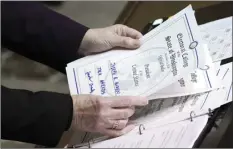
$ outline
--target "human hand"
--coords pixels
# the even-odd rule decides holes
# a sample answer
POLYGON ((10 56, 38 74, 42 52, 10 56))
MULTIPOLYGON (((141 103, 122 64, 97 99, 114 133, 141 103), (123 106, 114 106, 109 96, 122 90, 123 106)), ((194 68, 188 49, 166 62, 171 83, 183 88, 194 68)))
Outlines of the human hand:
POLYGON ((93 29, 89 29, 84 36, 80 46, 79 53, 80 54, 87 56, 87 55, 94 54, 106 51, 111 49, 115 47, 121 47, 129 49, 134 49, 139 47, 140 43, 139 38, 141 38, 142 34, 136 30, 128 27, 127 26, 118 24, 119 25, 114 25, 109 27, 93 29))
POLYGON ((128 123, 128 118, 132 116, 135 111, 135 106, 143 106, 148 104, 148 100, 143 97, 122 96, 112 97, 106 97, 91 95, 77 95, 72 97, 73 101, 73 115, 72 128, 80 129, 81 130, 91 132, 98 132, 105 135, 109 136, 114 137, 120 136, 130 131, 134 128, 133 124, 128 123))

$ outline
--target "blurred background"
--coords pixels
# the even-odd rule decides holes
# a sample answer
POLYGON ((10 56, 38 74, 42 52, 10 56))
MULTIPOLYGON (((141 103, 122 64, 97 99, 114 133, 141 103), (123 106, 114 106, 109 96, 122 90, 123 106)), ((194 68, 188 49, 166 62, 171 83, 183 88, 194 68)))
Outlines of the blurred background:
MULTIPOLYGON (((69 17, 74 20, 91 28, 105 27, 116 23, 120 23, 125 24, 134 28, 141 31, 144 26, 149 22, 160 17, 169 16, 174 14, 185 7, 189 4, 193 5, 194 9, 197 9, 220 3, 220 2, 203 1, 195 2, 149 2, 143 2, 111 1, 85 1, 66 1, 64 2, 42 2, 47 6, 56 11, 69 17)), ((11 52, 6 49, 1 49, 1 57, 2 61, 1 70, 1 79, 2 85, 12 88, 26 89, 34 91, 51 91, 63 93, 69 93, 69 91, 66 76, 48 67, 33 61, 11 52)), ((2 147, 20 147, 24 148, 29 147, 33 147, 36 145, 10 141, 2 141, 2 147)), ((65 141, 61 140, 61 146, 67 142, 67 140, 70 140, 70 135, 64 134, 64 140, 65 141)), ((84 134, 77 134, 71 139, 77 143, 78 138, 84 134)))
MULTIPOLYGON (((67 83, 66 76, 60 73, 59 73, 48 67, 23 57, 6 49, 2 49, 1 57, 2 59, 2 76, 1 80, 3 85, 14 88, 22 88, 31 90, 36 91, 41 90, 45 90, 65 93, 69 93, 67 83)), ((123 9, 127 2, 122 1, 116 2, 89 2, 70 1, 66 2, 46 2, 45 4, 52 9, 69 17, 74 20, 91 28, 103 27, 108 26, 113 24, 120 13, 123 9)))
MULTIPOLYGON (((32 90, 33 91, 51 91, 63 93, 69 93, 69 87, 68 89, 67 79, 65 75, 50 68, 46 66, 28 59, 10 51, 6 49, 1 49, 1 81, 2 85, 12 88, 32 90)), ((69 17, 74 20, 91 28, 103 27, 108 26, 113 24, 123 9, 127 2, 122 1, 110 2, 105 1, 101 2, 95 1, 91 2, 73 1, 68 1, 66 2, 42 2, 47 6, 56 11, 69 17)), ((35 145, 31 144, 23 143, 12 141, 2 141, 2 148, 10 147, 8 148, 17 147, 25 148, 28 147, 34 147, 35 145)), ((82 136, 79 132, 78 136, 82 136)), ((66 137, 65 136, 66 140, 70 137, 66 137)))

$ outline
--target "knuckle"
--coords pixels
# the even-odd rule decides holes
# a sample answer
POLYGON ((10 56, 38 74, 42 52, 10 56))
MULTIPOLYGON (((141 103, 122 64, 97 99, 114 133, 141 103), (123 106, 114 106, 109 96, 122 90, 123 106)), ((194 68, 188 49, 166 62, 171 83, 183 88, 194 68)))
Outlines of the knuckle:
POLYGON ((120 131, 116 131, 112 133, 112 136, 116 137, 120 136, 120 131))
POLYGON ((124 45, 128 45, 128 38, 124 37, 126 38, 122 38, 122 44, 124 45))
POLYGON ((126 100, 125 101, 127 106, 131 106, 132 102, 133 101, 129 98, 126 100))
POLYGON ((126 110, 124 113, 123 111, 123 116, 124 118, 128 118, 129 116, 129 114, 126 110))
POLYGON ((105 98, 99 98, 99 99, 98 103, 101 108, 105 107, 105 108, 110 106, 110 101, 105 98))
POLYGON ((120 113, 119 112, 119 117, 123 119, 124 117, 124 112, 120 113))
POLYGON ((114 26, 119 27, 123 27, 125 26, 121 24, 117 24, 114 26))
POLYGON ((98 117, 100 119, 105 116, 105 112, 102 108, 99 112, 98 117))
POLYGON ((112 100, 107 100, 105 97, 104 100, 105 98, 103 105, 106 107, 111 107, 112 103, 112 100))
POLYGON ((102 108, 104 104, 104 101, 100 98, 96 98, 95 101, 93 101, 95 105, 95 108, 96 112, 100 112, 100 111, 102 108))
POLYGON ((128 121, 129 120, 124 120, 122 123, 123 127, 125 127, 127 125, 128 121))
POLYGON ((129 113, 130 116, 129 117, 133 115, 135 112, 135 108, 131 109, 130 110, 130 115, 129 113))
POLYGON ((130 108, 133 114, 135 111, 135 107, 134 106, 130 108))
POLYGON ((125 134, 124 131, 125 130, 121 130, 117 132, 117 136, 121 136, 121 135, 125 134))
POLYGON ((112 121, 110 119, 106 119, 104 120, 105 124, 110 125, 108 124, 112 124, 112 121))
POLYGON ((104 102, 105 101, 101 98, 97 97, 96 100, 96 104, 100 106, 100 107, 103 106, 104 102))
POLYGON ((101 121, 105 121, 103 122, 108 121, 109 117, 110 117, 108 113, 109 112, 106 112, 102 111, 100 116, 99 117, 100 122, 101 121))
POLYGON ((108 135, 114 137, 118 137, 117 132, 108 132, 108 135))

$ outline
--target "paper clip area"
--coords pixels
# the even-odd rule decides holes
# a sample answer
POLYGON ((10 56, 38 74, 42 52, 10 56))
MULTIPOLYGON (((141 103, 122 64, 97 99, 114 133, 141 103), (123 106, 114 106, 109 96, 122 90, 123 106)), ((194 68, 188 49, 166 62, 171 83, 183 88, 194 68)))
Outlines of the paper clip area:
POLYGON ((213 116, 213 113, 211 109, 209 107, 208 112, 208 116, 211 117, 213 116))
POLYGON ((194 117, 196 116, 195 112, 193 111, 191 111, 190 114, 190 121, 192 122, 194 117))
MULTIPOLYGON (((196 41, 194 41, 190 43, 189 48, 189 49, 193 50, 194 49, 198 46, 198 42, 196 41)), ((207 70, 211 67, 207 65, 206 64, 204 68, 199 68, 199 69, 203 70, 207 70)))
POLYGON ((142 129, 145 130, 145 128, 143 124, 140 124, 139 127, 139 134, 142 135, 142 129))
POLYGON ((86 146, 89 148, 91 148, 91 140, 94 144, 94 142, 91 138, 87 143, 78 144, 78 145, 67 146, 66 148, 78 148, 86 146))
POLYGON ((89 140, 88 143, 88 148, 91 148, 91 140, 89 140))
POLYGON ((201 70, 205 70, 205 71, 209 69, 210 68, 209 65, 205 65, 205 68, 198 68, 201 70))
POLYGON ((190 43, 189 48, 190 49, 195 49, 197 47, 198 43, 197 41, 194 41, 190 43))

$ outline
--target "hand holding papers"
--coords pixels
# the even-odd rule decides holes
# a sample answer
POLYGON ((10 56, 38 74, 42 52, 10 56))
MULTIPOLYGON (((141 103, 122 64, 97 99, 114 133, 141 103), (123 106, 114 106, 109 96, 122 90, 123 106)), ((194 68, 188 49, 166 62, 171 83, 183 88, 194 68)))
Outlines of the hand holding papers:
POLYGON ((140 136, 138 128, 126 135, 108 140, 100 142, 98 140, 90 140, 90 142, 82 145, 79 145, 83 147, 83 148, 87 148, 89 144, 91 148, 146 148, 168 148, 175 147, 180 148, 187 147, 191 148, 201 132, 206 124, 208 119, 208 116, 205 116, 197 118, 193 122, 189 121, 182 121, 177 123, 169 124, 162 126, 150 126, 146 125, 144 132, 142 129, 142 133, 140 136), (133 137, 134 139, 131 138, 133 137))
POLYGON ((141 96, 148 96, 151 100, 154 97, 149 97, 161 89, 168 86, 199 68, 200 69, 208 69, 206 58, 206 54, 204 46, 201 41, 199 31, 192 8, 189 6, 170 19, 141 38, 142 45, 139 49, 132 51, 119 50, 111 51, 101 54, 90 56, 76 61, 69 64, 66 69, 67 71, 68 80, 71 94, 90 94, 106 96, 134 95, 141 96))
MULTIPOLYGON (((228 45, 224 42, 218 43, 217 51, 211 44, 215 44, 204 39, 206 33, 212 33, 207 29, 217 30, 216 22, 212 22, 203 26, 199 27, 196 22, 194 12, 190 5, 141 38, 141 47, 133 51, 121 50, 121 49, 108 52, 83 58, 69 64, 66 68, 69 84, 71 94, 91 94, 105 96, 115 96, 128 95, 147 96, 151 100, 147 106, 136 108, 135 114, 128 119, 138 126, 128 133, 117 138, 113 138, 94 136, 98 139, 90 139, 91 134, 83 139, 88 144, 81 144, 75 147, 107 148, 126 147, 133 147, 137 148, 142 147, 146 148, 157 147, 165 148, 170 147, 192 147, 206 124, 209 116, 212 110, 217 108, 224 104, 232 101, 232 63, 220 65, 220 62, 214 62, 228 57, 229 49, 224 48, 223 44, 228 45), (214 56, 215 51, 218 56, 214 56), (204 45, 202 40, 205 41, 204 45)), ((229 29, 225 32, 229 25, 229 18, 217 21, 217 23, 226 25, 220 30, 228 40, 229 29)), ((211 41, 216 40, 211 37, 211 41)))

